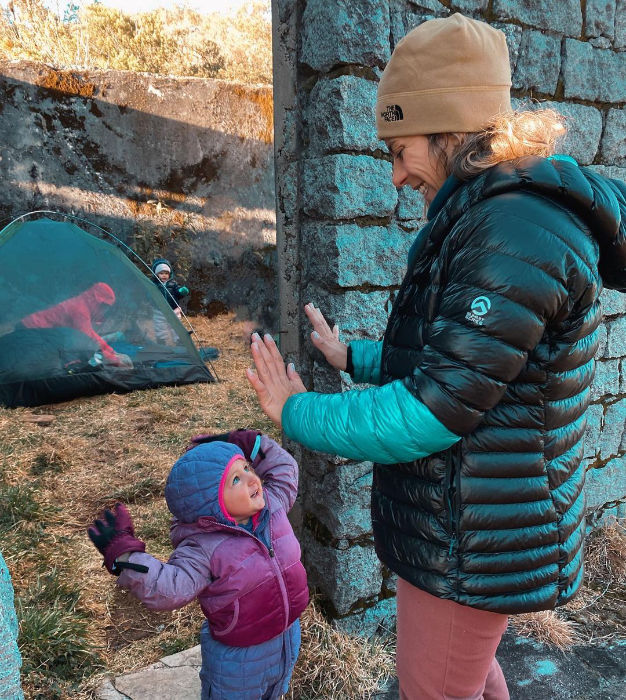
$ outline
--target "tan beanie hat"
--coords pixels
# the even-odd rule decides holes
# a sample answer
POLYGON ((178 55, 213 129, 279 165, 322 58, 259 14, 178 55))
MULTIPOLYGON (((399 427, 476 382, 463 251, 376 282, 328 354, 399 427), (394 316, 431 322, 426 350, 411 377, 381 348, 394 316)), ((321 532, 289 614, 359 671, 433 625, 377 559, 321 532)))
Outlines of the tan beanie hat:
POLYGON ((377 131, 380 138, 451 132, 479 132, 493 116, 511 110, 510 95, 511 78, 508 51, 504 34, 483 22, 471 19, 457 13, 449 17, 428 20, 409 32, 397 45, 380 79, 376 109, 377 131))

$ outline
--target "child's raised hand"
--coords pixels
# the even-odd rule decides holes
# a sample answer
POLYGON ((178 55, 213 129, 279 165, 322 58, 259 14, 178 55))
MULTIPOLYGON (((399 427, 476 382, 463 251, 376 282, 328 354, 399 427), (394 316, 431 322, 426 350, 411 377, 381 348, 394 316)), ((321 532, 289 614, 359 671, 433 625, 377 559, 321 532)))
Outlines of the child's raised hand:
POLYGON ((243 429, 238 429, 229 433, 213 434, 200 434, 192 437, 188 446, 187 450, 191 449, 197 445, 209 442, 216 441, 228 442, 238 446, 242 451, 246 459, 254 465, 258 456, 259 460, 265 457, 260 447, 261 439, 261 434, 259 431, 243 429))
POLYGON ((115 561, 118 556, 128 552, 145 552, 145 543, 134 536, 134 526, 129 511, 123 503, 116 503, 114 512, 108 509, 104 510, 104 520, 94 520, 93 526, 88 529, 88 535, 94 545, 104 557, 104 564, 108 571, 115 575, 119 575, 122 568, 133 568, 140 570, 147 571, 146 567, 137 568, 137 565, 126 564, 121 566, 115 561))

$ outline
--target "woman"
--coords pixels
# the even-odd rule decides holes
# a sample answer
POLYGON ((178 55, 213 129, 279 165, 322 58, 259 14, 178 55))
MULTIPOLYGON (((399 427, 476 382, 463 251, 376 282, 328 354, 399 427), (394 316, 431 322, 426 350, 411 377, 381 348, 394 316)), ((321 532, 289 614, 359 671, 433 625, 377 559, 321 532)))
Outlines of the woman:
POLYGON ((312 340, 333 366, 377 387, 335 395, 307 393, 292 365, 286 369, 272 339, 253 338, 252 350, 257 372, 247 371, 264 411, 292 438, 313 449, 375 461, 372 497, 372 519, 377 555, 398 577, 397 666, 401 698, 509 698, 495 652, 510 614, 551 609, 568 601, 581 585, 584 517, 582 443, 601 320, 599 297, 602 285, 626 291, 626 187, 579 167, 572 159, 552 156, 563 126, 553 111, 511 113, 509 61, 504 36, 486 24, 457 15, 420 24, 397 45, 379 83, 376 124, 393 157, 393 184, 420 190, 429 205, 427 220, 410 252, 407 270, 381 343, 357 341, 344 346, 312 303, 304 309, 314 328, 312 340))

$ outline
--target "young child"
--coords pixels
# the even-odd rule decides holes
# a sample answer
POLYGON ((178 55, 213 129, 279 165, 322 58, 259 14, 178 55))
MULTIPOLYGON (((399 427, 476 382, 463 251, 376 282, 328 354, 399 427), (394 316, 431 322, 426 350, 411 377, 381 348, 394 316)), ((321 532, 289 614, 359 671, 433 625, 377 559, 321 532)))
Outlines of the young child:
POLYGON ((184 297, 189 295, 189 290, 186 286, 182 286, 175 280, 171 263, 166 258, 159 258, 153 261, 151 268, 157 279, 153 277, 153 281, 159 289, 176 315, 181 318, 181 311, 178 302, 184 297))
POLYGON ((201 670, 202 700, 256 700, 277 698, 286 692, 300 647, 299 617, 308 603, 307 575, 300 561, 300 548, 287 516, 297 494, 298 468, 294 459, 273 440, 254 431, 239 430, 222 436, 202 435, 192 439, 192 446, 174 465, 165 484, 165 499, 174 518, 170 535, 174 550, 166 564, 145 553, 145 544, 135 536, 131 517, 123 504, 116 504, 115 512, 105 511, 105 522, 96 519, 88 534, 103 556, 108 571, 119 576, 118 585, 130 591, 151 609, 168 610, 179 608, 197 598, 206 618, 201 631, 202 666, 201 670))

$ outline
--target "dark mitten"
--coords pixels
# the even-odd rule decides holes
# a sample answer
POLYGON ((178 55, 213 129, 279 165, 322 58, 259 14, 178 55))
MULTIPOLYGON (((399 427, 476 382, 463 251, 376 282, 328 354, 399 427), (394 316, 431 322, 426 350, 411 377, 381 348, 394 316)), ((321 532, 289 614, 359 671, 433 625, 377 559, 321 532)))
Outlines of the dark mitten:
POLYGON ((238 429, 229 433, 228 442, 237 445, 243 452, 247 460, 254 464, 258 456, 260 461, 264 456, 260 450, 261 435, 258 431, 242 429, 238 429))
POLYGON ((134 565, 129 562, 115 562, 117 557, 128 552, 145 552, 145 542, 135 537, 132 519, 128 510, 122 503, 116 503, 114 512, 108 509, 104 510, 104 520, 95 520, 93 527, 88 528, 88 534, 93 543, 104 557, 104 565, 110 573, 118 576, 122 568, 130 568, 140 571, 147 572, 147 567, 140 565, 134 565))
POLYGON ((254 467, 265 456, 260 447, 261 439, 261 435, 258 431, 242 429, 238 429, 229 433, 215 434, 199 434, 192 437, 188 446, 187 450, 191 449, 197 445, 209 442, 216 441, 228 442, 237 445, 242 451, 246 459, 251 462, 254 467))

